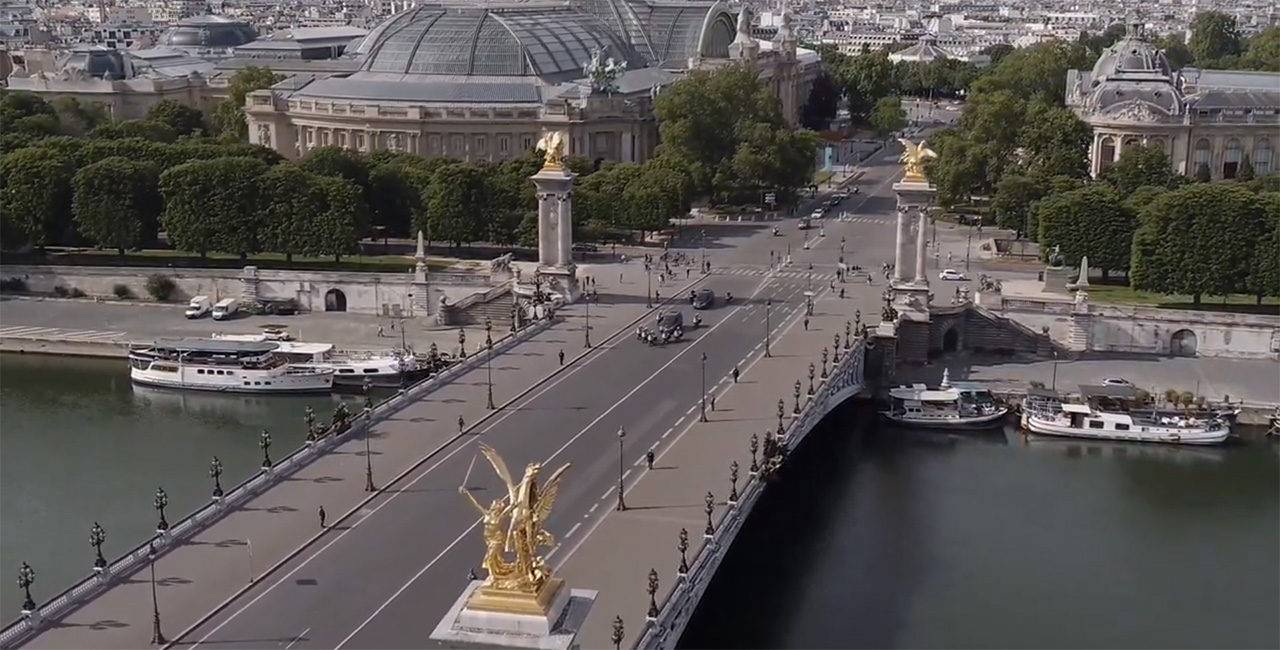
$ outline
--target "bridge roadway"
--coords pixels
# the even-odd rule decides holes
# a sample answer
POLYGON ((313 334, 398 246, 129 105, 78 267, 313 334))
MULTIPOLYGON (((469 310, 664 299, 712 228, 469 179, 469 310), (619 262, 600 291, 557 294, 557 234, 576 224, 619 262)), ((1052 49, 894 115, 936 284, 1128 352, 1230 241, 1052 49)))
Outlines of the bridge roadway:
MULTIPOLYGON (((551 555, 580 547, 603 518, 618 476, 617 429, 625 425, 624 462, 630 468, 680 424, 696 420, 701 381, 701 353, 707 352, 707 386, 714 385, 759 352, 764 332, 763 298, 772 298, 771 323, 775 336, 787 326, 799 332, 796 315, 809 282, 804 269, 810 260, 816 265, 811 287, 821 290, 833 270, 840 233, 849 235, 848 256, 892 256, 892 229, 864 223, 828 223, 826 239, 785 222, 787 237, 768 237, 768 225, 709 228, 708 249, 715 266, 723 269, 705 282, 718 292, 758 298, 705 312, 706 328, 692 331, 685 342, 654 349, 639 343, 628 333, 597 343, 598 348, 492 417, 472 433, 449 444, 352 515, 307 544, 298 555, 212 613, 203 623, 181 635, 175 644, 238 647, 422 647, 430 645, 426 636, 460 591, 482 551, 476 514, 456 490, 465 481, 482 501, 496 496, 499 483, 475 449, 482 440, 499 449, 515 473, 530 461, 574 464, 549 524, 561 544, 551 555), (780 255, 789 239, 795 262, 789 269, 766 278, 762 265, 771 250, 780 255), (806 236, 811 240, 811 251, 802 249, 806 236)), ((137 647, 146 631, 145 618, 119 612, 127 603, 117 602, 107 611, 91 611, 96 601, 33 640, 29 647, 137 647)), ((167 599, 165 592, 190 588, 184 577, 201 569, 174 564, 169 553, 158 560, 161 610, 170 636, 202 615, 191 598, 167 599)), ((885 226, 891 225, 893 167, 874 159, 862 183, 864 194, 849 201, 856 212, 882 214, 885 226)), ((454 418, 436 413, 465 407, 459 398, 432 395, 429 417, 403 418, 433 430, 454 418)), ((519 361, 504 364, 505 356, 495 361, 495 386, 534 384, 519 361)), ((580 325, 565 323, 549 331, 540 344, 580 349, 580 325)), ((863 295, 855 302, 871 320, 880 287, 849 286, 863 295)), ((781 387, 771 387, 769 393, 785 392, 811 359, 795 354, 781 387)), ((471 374, 458 382, 467 402, 482 401, 484 383, 471 374)), ((297 519, 315 514, 284 512, 276 525, 298 526, 297 519)), ((201 600, 215 604, 230 595, 222 584, 201 600)), ((126 598, 139 615, 147 609, 137 592, 126 598)), ((663 294, 675 293, 684 282, 662 284, 663 294)), ((304 489, 323 490, 326 484, 315 477, 304 489)), ((125 587, 142 587, 136 575, 125 587)), ((240 572, 223 561, 220 571, 240 572)), ((855 301, 841 308, 848 318, 855 301)), ((774 397, 762 407, 772 414, 774 397)), ((361 454, 349 451, 352 465, 361 454)))
MULTIPOLYGON (((482 502, 499 496, 502 487, 476 448, 481 441, 498 448, 514 473, 535 460, 552 469, 566 462, 573 463, 547 526, 559 542, 548 555, 553 566, 586 548, 569 569, 575 575, 574 586, 602 589, 601 610, 592 612, 583 647, 607 646, 607 623, 616 612, 603 609, 635 599, 614 599, 615 586, 590 580, 609 562, 625 554, 629 571, 645 573, 651 563, 670 572, 675 538, 668 534, 652 546, 605 548, 624 540, 589 539, 613 512, 619 468, 617 429, 625 426, 622 459, 629 487, 642 476, 645 452, 657 448, 666 463, 684 464, 663 448, 671 435, 698 421, 702 381, 701 354, 706 353, 707 388, 723 387, 735 364, 745 370, 762 352, 766 297, 772 300, 769 323, 779 351, 771 373, 786 368, 778 377, 756 375, 750 404, 742 404, 743 418, 773 422, 777 397, 791 394, 793 380, 807 374, 807 365, 857 308, 875 320, 881 286, 845 285, 857 295, 841 302, 827 292, 842 232, 867 254, 891 251, 892 228, 828 222, 826 238, 814 230, 794 234, 792 267, 772 275, 753 263, 728 266, 703 283, 722 296, 728 291, 740 297, 736 304, 703 312, 706 328, 692 331, 684 343, 649 348, 626 333, 610 340, 570 370, 530 395, 387 491, 386 496, 318 542, 178 641, 180 645, 251 649, 271 645, 293 648, 407 648, 442 647, 428 636, 465 585, 482 552, 478 515, 456 491, 465 482, 482 502), (822 336, 799 327, 804 291, 820 292, 822 336), (805 338, 804 346, 779 341, 784 332, 789 339, 805 338), (806 268, 810 260, 816 265, 811 282, 806 268), (808 251, 799 238, 809 237, 808 251)), ((748 464, 744 431, 733 448, 696 452, 714 457, 718 472, 700 478, 714 483, 722 504, 726 495, 728 458, 738 456, 744 481, 748 464)), ((743 242, 731 257, 719 253, 715 260, 758 260, 779 243, 775 238, 754 236, 743 242)), ((875 191, 859 202, 883 202, 891 176, 882 169, 872 176, 875 191)), ((685 514, 692 508, 701 519, 701 492, 689 486, 685 514)), ((623 613, 638 632, 644 607, 623 613)), ((701 527, 687 524, 696 552, 701 527)), ((625 587, 644 598, 643 579, 625 587)))

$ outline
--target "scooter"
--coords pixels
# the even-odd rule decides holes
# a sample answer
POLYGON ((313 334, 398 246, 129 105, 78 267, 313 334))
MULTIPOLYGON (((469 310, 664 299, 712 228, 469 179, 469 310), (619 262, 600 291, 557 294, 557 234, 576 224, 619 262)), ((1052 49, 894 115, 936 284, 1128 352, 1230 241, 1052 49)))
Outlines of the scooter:
POLYGON ((727 293, 726 296, 726 304, 729 304, 733 302, 733 296, 731 293, 727 293))
POLYGON ((700 315, 695 315, 692 320, 692 328, 696 328, 701 327, 702 323, 702 319, 701 319, 700 315))

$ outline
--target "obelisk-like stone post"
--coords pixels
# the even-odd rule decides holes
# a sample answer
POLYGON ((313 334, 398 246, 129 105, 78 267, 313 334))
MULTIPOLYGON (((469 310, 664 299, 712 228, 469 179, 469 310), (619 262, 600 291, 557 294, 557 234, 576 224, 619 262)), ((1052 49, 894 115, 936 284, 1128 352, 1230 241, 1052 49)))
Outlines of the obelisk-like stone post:
POLYGON ((411 307, 413 316, 419 318, 427 318, 430 313, 430 300, 427 261, 423 233, 420 229, 417 234, 417 247, 415 257, 415 266, 411 289, 412 296, 411 307))

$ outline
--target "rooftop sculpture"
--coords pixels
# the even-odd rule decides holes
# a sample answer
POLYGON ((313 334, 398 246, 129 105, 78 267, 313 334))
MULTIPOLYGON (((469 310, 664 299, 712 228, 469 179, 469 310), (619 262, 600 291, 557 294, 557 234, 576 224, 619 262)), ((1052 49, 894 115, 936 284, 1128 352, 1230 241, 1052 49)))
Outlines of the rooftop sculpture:
POLYGON ((924 171, 924 161, 931 158, 938 158, 937 153, 927 147, 926 142, 922 140, 919 144, 915 144, 903 138, 899 138, 899 142, 905 147, 899 162, 904 163, 904 182, 926 182, 924 171))

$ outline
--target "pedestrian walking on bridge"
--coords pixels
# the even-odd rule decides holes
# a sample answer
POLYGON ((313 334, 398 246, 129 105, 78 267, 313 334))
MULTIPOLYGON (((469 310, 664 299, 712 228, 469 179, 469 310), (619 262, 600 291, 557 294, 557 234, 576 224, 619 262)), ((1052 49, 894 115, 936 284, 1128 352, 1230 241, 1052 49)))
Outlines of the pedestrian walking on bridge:
POLYGON ((808 317, 806 316, 803 320, 803 324, 804 330, 808 331, 809 327, 810 321, 808 317))
POLYGON ((646 454, 647 466, 649 470, 652 470, 654 466, 655 454, 651 448, 646 454))
POLYGON ((562 350, 561 348, 558 353, 559 363, 560 367, 564 365, 564 357, 565 357, 563 348, 562 350))
POLYGON ((326 512, 323 506, 320 506, 318 510, 318 515, 321 529, 322 528, 323 530, 326 526, 326 512))
POLYGON ((738 383, 740 373, 739 369, 737 365, 735 365, 732 371, 732 377, 734 383, 738 383))

